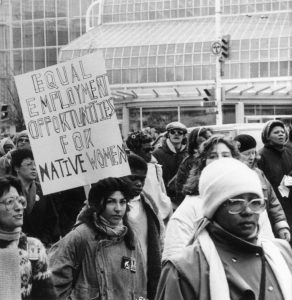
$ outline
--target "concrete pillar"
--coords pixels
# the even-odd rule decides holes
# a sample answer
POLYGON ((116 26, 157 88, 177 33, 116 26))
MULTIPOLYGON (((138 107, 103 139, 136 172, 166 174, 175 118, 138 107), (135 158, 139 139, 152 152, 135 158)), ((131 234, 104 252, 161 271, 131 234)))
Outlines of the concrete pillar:
POLYGON ((129 124, 130 123, 129 116, 129 108, 125 105, 127 104, 123 104, 122 109, 122 135, 125 137, 127 137, 129 132, 130 127, 129 124))
POLYGON ((237 104, 236 102, 235 109, 235 119, 236 123, 243 123, 245 122, 244 117, 244 103, 242 102, 238 102, 237 104))

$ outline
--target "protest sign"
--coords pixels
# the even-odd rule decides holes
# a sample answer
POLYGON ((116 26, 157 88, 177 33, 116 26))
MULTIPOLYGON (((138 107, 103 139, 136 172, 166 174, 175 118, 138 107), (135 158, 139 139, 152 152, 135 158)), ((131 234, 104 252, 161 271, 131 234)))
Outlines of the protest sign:
POLYGON ((39 70, 16 76, 15 80, 26 125, 28 131, 40 181, 44 195, 84 185, 88 185, 106 177, 117 177, 130 174, 126 153, 124 148, 106 73, 104 61, 100 52, 94 53, 39 70))

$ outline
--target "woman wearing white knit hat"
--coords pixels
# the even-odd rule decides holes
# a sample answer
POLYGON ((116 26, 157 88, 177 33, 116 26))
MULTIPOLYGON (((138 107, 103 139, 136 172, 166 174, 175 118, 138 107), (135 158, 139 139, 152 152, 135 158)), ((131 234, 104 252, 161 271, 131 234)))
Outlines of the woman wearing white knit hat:
POLYGON ((202 216, 203 216, 196 232, 196 237, 193 243, 182 250, 180 254, 167 261, 163 268, 157 293, 156 300, 172 300, 193 299, 206 300, 265 299, 283 299, 288 300, 292 299, 292 253, 291 249, 286 241, 276 239, 272 241, 258 239, 258 221, 260 213, 264 211, 265 205, 261 185, 256 173, 238 160, 231 158, 224 158, 215 161, 208 165, 203 171, 200 178, 199 187, 202 216))

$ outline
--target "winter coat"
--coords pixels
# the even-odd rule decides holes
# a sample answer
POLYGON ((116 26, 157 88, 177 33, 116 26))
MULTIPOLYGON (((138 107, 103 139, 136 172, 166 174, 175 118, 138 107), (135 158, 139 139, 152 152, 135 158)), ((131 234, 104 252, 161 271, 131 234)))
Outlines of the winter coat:
POLYGON ((186 183, 190 173, 190 171, 194 166, 196 162, 196 157, 193 153, 193 155, 188 155, 181 163, 177 172, 175 184, 176 190, 176 204, 179 205, 181 204, 185 197, 185 194, 182 192, 184 184, 186 183))
MULTIPOLYGON (((264 253, 262 247, 247 242, 225 231, 218 228, 212 228, 212 224, 210 224, 208 230, 217 250, 224 267, 229 287, 230 295, 230 300, 251 300, 258 299, 262 264, 264 253)), ((164 265, 161 276, 157 292, 156 300, 183 300, 187 299, 198 300, 210 300, 209 271, 209 265, 197 239, 193 244, 183 249, 180 255, 172 258, 164 265)), ((265 264, 266 279, 265 286, 265 300, 282 300, 283 298, 276 278, 267 261, 265 264)), ((286 241, 276 240, 272 241, 280 251, 291 273, 292 271, 292 252, 286 241)), ((217 298, 220 299, 220 294, 217 298)))
POLYGON ((187 155, 187 153, 185 145, 182 145, 181 149, 177 153, 174 147, 171 147, 171 142, 167 138, 160 147, 153 152, 153 155, 157 160, 160 165, 162 165, 164 183, 167 191, 167 195, 170 197, 172 201, 175 201, 176 194, 175 189, 175 180, 173 186, 168 185, 170 181, 176 174, 178 170, 179 166, 182 161, 187 155))
POLYGON ((39 239, 47 246, 55 242, 59 239, 58 217, 54 201, 56 200, 50 195, 43 196, 42 192, 41 187, 39 183, 35 181, 36 187, 36 191, 35 202, 31 211, 29 213, 26 208, 24 215, 22 231, 28 235, 28 236, 35 237, 39 239))
POLYGON ((109 239, 102 234, 90 228, 83 223, 70 232, 50 249, 49 256, 50 267, 52 271, 53 280, 59 299, 84 300, 82 299, 111 300, 147 299, 147 286, 143 255, 138 243, 135 246, 135 250, 131 250, 125 245, 124 238, 125 232, 117 238, 109 239))
MULTIPOLYGON (((46 250, 43 245, 39 240, 35 238, 27 237, 25 234, 21 233, 20 238, 18 244, 18 251, 20 258, 20 268, 21 298, 28 300, 53 300, 57 299, 50 272, 48 266, 48 261, 46 253, 46 250)), ((0 240, 0 248, 8 247, 10 242, 0 240)), ((9 272, 9 264, 5 270, 1 270, 1 272, 9 272)))
POLYGON ((270 183, 265 176, 262 170, 255 168, 254 170, 258 175, 261 182, 262 187, 264 196, 266 200, 266 208, 271 225, 274 233, 276 237, 278 237, 278 233, 280 229, 287 228, 289 229, 289 225, 288 225, 286 217, 281 204, 276 196, 274 191, 270 183))
POLYGON ((277 197, 279 200, 286 215, 289 226, 292 227, 292 196, 290 191, 289 200, 285 197, 282 197, 278 189, 284 175, 288 175, 292 170, 292 149, 288 147, 284 146, 282 149, 278 149, 270 145, 265 145, 260 151, 261 158, 258 163, 258 167, 263 171, 268 180, 271 184, 277 197))

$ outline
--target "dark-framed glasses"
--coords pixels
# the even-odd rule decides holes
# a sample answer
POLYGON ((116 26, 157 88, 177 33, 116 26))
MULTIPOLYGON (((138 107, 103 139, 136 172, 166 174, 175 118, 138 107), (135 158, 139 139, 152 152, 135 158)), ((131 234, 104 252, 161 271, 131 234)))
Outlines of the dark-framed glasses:
POLYGON ((20 196, 16 197, 11 197, 7 198, 4 200, 0 202, 0 204, 4 204, 6 206, 6 210, 8 211, 12 210, 15 206, 16 204, 20 205, 18 204, 22 205, 22 206, 24 210, 27 206, 27 202, 25 197, 23 196, 20 196))
POLYGON ((175 129, 173 129, 169 131, 171 133, 169 134, 176 135, 174 134, 183 135, 184 133, 184 131, 175 129))
POLYGON ((242 212, 248 207, 252 213, 254 213, 259 214, 263 212, 266 206, 265 199, 261 198, 254 199, 250 201, 244 199, 234 198, 233 198, 226 201, 226 205, 230 214, 238 214, 242 212))

